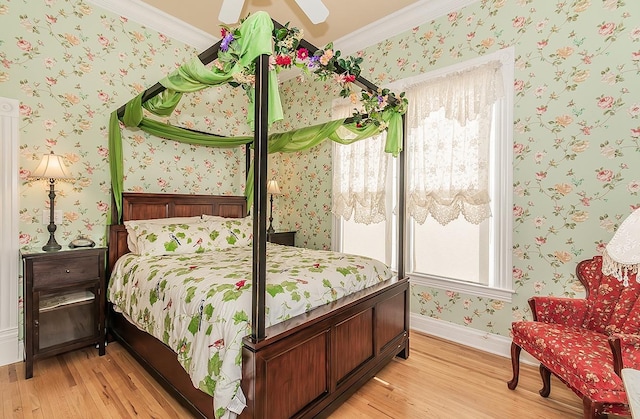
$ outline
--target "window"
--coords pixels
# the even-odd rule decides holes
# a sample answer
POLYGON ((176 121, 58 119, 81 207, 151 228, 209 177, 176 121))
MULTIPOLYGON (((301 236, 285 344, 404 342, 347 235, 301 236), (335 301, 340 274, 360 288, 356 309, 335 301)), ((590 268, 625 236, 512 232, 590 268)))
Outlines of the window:
MULTIPOLYGON (((513 65, 513 47, 450 67, 394 83, 388 87, 396 91, 409 91, 412 87, 446 76, 452 77, 456 74, 498 61, 501 65, 497 66, 502 76, 504 95, 490 107, 490 111, 480 123, 490 122, 490 140, 486 146, 487 162, 487 206, 492 216, 483 220, 477 215, 485 210, 462 210, 465 216, 448 213, 437 215, 434 207, 427 206, 426 214, 417 214, 413 209, 413 216, 406 215, 407 242, 405 269, 413 283, 486 297, 510 301, 512 293, 511 233, 512 229, 512 183, 513 65), (441 224, 443 218, 455 220, 441 224), (435 221, 434 214, 441 222, 435 221), (475 222, 468 222, 465 217, 475 222)), ((395 267, 396 248, 395 219, 393 209, 396 193, 394 180, 389 178, 386 196, 388 214, 385 221, 370 225, 358 224, 351 220, 335 219, 334 248, 345 252, 362 254, 380 259, 395 267)), ((407 126, 432 123, 431 127, 441 126, 446 119, 452 117, 444 112, 423 112, 415 111, 407 113, 407 126)), ((424 141, 414 133, 407 141, 424 141)), ((387 171, 395 176, 397 169, 393 166, 387 171)), ((409 166, 405 177, 410 178, 412 170, 409 166)), ((407 157, 412 147, 405 145, 407 157)), ((391 165, 396 167, 398 159, 392 159, 391 165)), ((449 135, 457 135, 455 126, 449 135)), ((432 98, 435 103, 445 98, 432 98)), ((407 207, 410 212, 411 206, 408 199, 407 207)))

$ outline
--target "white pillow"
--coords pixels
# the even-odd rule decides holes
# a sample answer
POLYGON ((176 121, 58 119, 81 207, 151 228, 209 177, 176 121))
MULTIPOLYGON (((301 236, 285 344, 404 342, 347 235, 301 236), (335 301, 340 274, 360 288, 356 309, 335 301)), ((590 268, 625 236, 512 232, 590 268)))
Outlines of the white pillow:
POLYGON ((221 217, 209 216, 204 220, 209 219, 209 226, 211 237, 214 241, 214 247, 221 249, 226 248, 240 246, 247 246, 252 244, 253 238, 253 216, 241 218, 227 218, 221 217))
POLYGON ((176 254, 201 253, 211 251, 216 249, 215 240, 216 236, 212 234, 208 223, 197 222, 197 223, 160 224, 150 223, 136 223, 132 227, 137 237, 137 254, 144 256, 152 256, 176 254))
POLYGON ((127 242, 130 253, 139 254, 138 247, 138 238, 134 227, 141 224, 147 224, 164 225, 169 224, 192 223, 202 223, 204 220, 199 216, 194 216, 190 217, 183 217, 161 218, 155 219, 133 220, 123 222, 127 231, 127 242))

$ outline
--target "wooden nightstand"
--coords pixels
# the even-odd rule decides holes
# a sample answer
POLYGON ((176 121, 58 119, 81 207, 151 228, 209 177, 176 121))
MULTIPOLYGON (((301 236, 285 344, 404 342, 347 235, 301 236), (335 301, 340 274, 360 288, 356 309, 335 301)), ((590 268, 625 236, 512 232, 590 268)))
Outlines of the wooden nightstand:
POLYGON ((267 241, 272 243, 284 245, 289 246, 295 246, 295 235, 296 231, 288 231, 284 232, 276 232, 267 234, 267 241))
POLYGON ((22 254, 24 279, 25 345, 26 364, 25 375, 27 379, 33 376, 33 361, 42 358, 94 344, 98 345, 100 356, 105 354, 105 260, 106 248, 93 248, 59 251, 22 254))

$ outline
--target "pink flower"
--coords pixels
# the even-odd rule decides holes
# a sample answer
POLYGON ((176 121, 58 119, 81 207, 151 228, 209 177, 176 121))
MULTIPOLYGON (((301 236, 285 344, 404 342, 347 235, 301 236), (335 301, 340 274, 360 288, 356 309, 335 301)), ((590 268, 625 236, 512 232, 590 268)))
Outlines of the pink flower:
POLYGON ((297 58, 302 61, 306 60, 308 58, 309 54, 309 53, 308 49, 304 48, 299 48, 297 51, 297 58))
POLYGON ((109 99, 109 95, 106 93, 102 91, 101 90, 98 94, 98 98, 103 102, 107 102, 109 99))
POLYGON ((613 178, 614 174, 612 170, 607 169, 603 169, 598 171, 596 175, 597 179, 603 182, 610 182, 613 178))
POLYGON ((539 171, 541 172, 536 172, 535 176, 536 178, 536 180, 542 180, 546 178, 547 177, 547 173, 543 171, 539 171))
POLYGON ((542 245, 546 243, 546 238, 540 236, 535 238, 535 241, 537 245, 542 245))
POLYGON ((607 36, 612 35, 616 27, 615 23, 611 22, 601 25, 598 31, 599 35, 607 36))
POLYGON ((236 289, 239 289, 245 286, 246 280, 241 280, 237 282, 236 281, 235 287, 236 285, 236 289))
POLYGON ((47 14, 46 13, 46 18, 47 22, 52 24, 57 22, 57 18, 51 15, 47 14))
POLYGON ((98 42, 102 45, 104 46, 108 46, 110 43, 111 42, 107 38, 103 36, 99 36, 98 38, 98 42))
POLYGON ((538 42, 537 41, 537 45, 538 49, 542 49, 548 45, 548 40, 543 40, 538 42))
POLYGON ((29 106, 24 104, 20 104, 19 107, 19 113, 24 116, 29 116, 32 114, 32 110, 29 106))
POLYGON ((516 80, 515 82, 514 80, 514 85, 515 91, 521 91, 525 88, 524 87, 525 84, 523 80, 516 80))
POLYGON ((518 206, 514 206, 513 208, 513 212, 514 216, 519 217, 523 215, 524 211, 524 210, 522 207, 518 206))
POLYGON ((519 28, 523 27, 526 20, 524 17, 518 16, 520 17, 515 17, 513 20, 513 27, 515 28, 519 28))
POLYGON ((514 279, 521 279, 523 276, 523 272, 521 269, 517 268, 513 268, 512 275, 514 279))
POLYGON ((20 245, 26 245, 30 243, 31 241, 31 236, 27 233, 20 233, 19 236, 19 241, 20 245))
POLYGON ((102 212, 106 212, 108 209, 108 204, 104 202, 100 201, 97 204, 97 209, 102 212))
POLYGON ((541 106, 536 108, 536 112, 539 116, 547 111, 547 106, 541 106))
POLYGON ((602 96, 598 101, 598 107, 599 107, 603 109, 609 109, 613 106, 614 100, 615 99, 611 96, 602 96))
POLYGON ((467 324, 471 324, 472 322, 472 318, 469 316, 464 316, 464 323, 467 324))
POLYGON ((98 149, 98 154, 102 157, 108 157, 109 153, 108 149, 107 148, 103 146, 99 146, 98 149))
POLYGON ((631 129, 631 136, 635 138, 636 138, 640 137, 640 127, 633 129, 631 129))
POLYGON ((32 47, 31 43, 21 38, 17 40, 17 47, 24 51, 31 51, 32 47))
POLYGON ((467 40, 471 40, 472 39, 475 37, 475 32, 471 32, 469 33, 468 33, 466 37, 467 37, 467 40))

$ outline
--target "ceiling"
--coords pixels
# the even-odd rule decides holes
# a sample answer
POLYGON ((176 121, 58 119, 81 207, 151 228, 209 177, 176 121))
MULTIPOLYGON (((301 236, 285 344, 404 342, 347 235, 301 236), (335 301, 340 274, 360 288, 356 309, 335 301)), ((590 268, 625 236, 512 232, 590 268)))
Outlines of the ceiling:
MULTIPOLYGON (((275 20, 282 24, 290 22, 292 26, 297 27, 303 30, 305 39, 318 47, 323 47, 328 43, 344 37, 370 24, 386 17, 412 4, 425 1, 413 0, 375 1, 369 0, 323 0, 324 5, 329 9, 329 16, 325 22, 313 25, 294 0, 246 0, 240 16, 244 17, 259 10, 266 11, 275 20)), ((220 37, 220 22, 218 16, 223 0, 143 0, 141 1, 211 35, 216 38, 220 37)))

